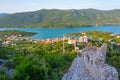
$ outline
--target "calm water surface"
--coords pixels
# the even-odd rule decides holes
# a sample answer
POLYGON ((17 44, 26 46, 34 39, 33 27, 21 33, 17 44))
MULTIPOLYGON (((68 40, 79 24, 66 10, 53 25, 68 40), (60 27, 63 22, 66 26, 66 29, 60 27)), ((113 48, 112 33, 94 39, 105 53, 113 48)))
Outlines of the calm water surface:
POLYGON ((96 26, 98 27, 92 26, 94 27, 86 27, 72 28, 0 28, 0 30, 22 30, 28 32, 34 32, 39 33, 35 35, 31 38, 37 39, 41 39, 54 38, 58 38, 63 37, 63 34, 72 33, 78 32, 82 32, 90 30, 90 31, 95 30, 99 30, 107 32, 113 32, 115 34, 120 34, 120 26, 96 26))

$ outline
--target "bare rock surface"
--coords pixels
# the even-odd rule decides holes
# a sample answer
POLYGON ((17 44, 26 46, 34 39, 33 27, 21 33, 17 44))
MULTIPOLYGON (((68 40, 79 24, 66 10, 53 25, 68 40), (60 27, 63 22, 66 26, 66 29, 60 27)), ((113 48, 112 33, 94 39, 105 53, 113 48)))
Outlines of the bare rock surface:
POLYGON ((105 63, 106 53, 107 46, 108 45, 104 44, 99 48, 95 46, 91 47, 87 47, 83 49, 81 53, 81 57, 79 57, 75 58, 70 68, 66 74, 65 73, 62 79, 63 80, 118 80, 118 74, 117 70, 113 67, 105 63))

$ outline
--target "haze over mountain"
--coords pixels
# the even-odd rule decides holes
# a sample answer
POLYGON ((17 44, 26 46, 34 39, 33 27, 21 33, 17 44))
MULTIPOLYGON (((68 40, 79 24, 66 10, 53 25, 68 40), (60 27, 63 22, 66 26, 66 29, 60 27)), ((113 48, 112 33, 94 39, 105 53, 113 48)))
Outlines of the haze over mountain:
POLYGON ((120 11, 119 9, 113 10, 106 10, 106 11, 94 9, 85 9, 77 10, 79 9, 63 10, 54 9, 46 10, 48 9, 44 9, 40 10, 32 12, 28 12, 18 13, 10 14, 6 16, 5 16, 2 18, 0 18, 0 27, 66 27, 70 26, 68 27, 75 26, 85 26, 94 25, 98 24, 96 25, 112 24, 120 24, 120 11))
POLYGON ((6 13, 0 13, 0 18, 2 18, 10 14, 6 13))

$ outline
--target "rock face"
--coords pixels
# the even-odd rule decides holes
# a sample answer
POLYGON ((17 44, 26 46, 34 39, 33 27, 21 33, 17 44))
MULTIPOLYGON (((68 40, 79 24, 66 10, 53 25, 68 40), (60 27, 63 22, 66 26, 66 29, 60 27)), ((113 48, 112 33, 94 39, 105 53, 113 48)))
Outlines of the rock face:
POLYGON ((95 46, 91 47, 87 47, 82 50, 81 53, 82 54, 81 57, 79 57, 75 58, 70 68, 66 74, 65 73, 62 79, 63 80, 118 80, 118 73, 115 68, 105 63, 106 56, 106 52, 107 46, 108 45, 104 44, 99 48, 95 46))

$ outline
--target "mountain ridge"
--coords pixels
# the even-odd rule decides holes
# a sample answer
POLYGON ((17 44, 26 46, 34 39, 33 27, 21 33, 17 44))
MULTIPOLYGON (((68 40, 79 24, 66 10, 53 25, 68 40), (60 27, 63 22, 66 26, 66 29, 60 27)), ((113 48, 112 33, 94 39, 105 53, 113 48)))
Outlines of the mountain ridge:
POLYGON ((82 10, 76 9, 63 10, 55 9, 42 9, 42 10, 26 12, 10 14, 7 16, 2 17, 4 18, 0 18, 0 27, 70 27, 77 26, 75 27, 79 26, 77 27, 84 26, 92 26, 97 24, 98 25, 112 24, 119 25, 120 23, 120 9, 108 10, 89 9, 80 9, 82 10))

